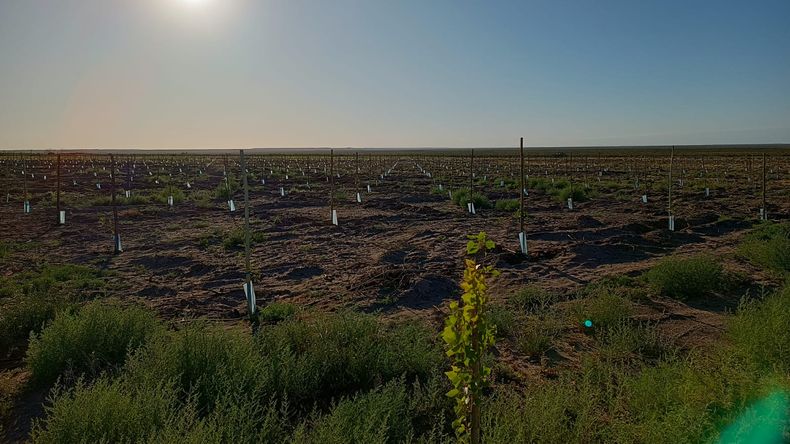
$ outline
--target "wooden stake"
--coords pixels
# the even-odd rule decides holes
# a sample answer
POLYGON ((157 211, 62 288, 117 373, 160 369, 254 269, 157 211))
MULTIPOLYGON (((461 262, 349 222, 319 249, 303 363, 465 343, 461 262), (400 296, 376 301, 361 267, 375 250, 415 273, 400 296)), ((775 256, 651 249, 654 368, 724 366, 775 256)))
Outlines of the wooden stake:
POLYGON ((334 160, 333 149, 330 149, 330 224, 334 213, 334 187, 335 189, 334 160))
POLYGON ((766 154, 764 151, 762 158, 763 164, 763 169, 762 174, 763 178, 762 183, 762 197, 763 219, 768 220, 767 214, 766 201, 766 154))
POLYGON ((669 172, 668 195, 668 212, 669 216, 673 216, 672 209, 672 178, 674 158, 674 152, 675 146, 673 145, 671 150, 670 161, 669 172))
POLYGON ((111 199, 113 211, 114 237, 114 253, 120 253, 121 251, 118 240, 119 239, 118 222, 118 213, 116 204, 115 179, 115 164, 114 157, 111 153, 110 157, 111 163, 111 199))
POLYGON ((469 198, 470 202, 473 201, 472 197, 473 193, 474 173, 474 149, 472 149, 471 152, 470 161, 469 176, 470 180, 469 193, 469 198))
POLYGON ((524 232, 525 201, 524 191, 525 189, 524 162, 524 154, 523 137, 521 137, 520 142, 520 188, 519 192, 520 200, 520 232, 524 232))
POLYGON ((61 155, 59 151, 57 154, 57 164, 56 185, 57 189, 56 194, 56 216, 57 224, 60 225, 60 213, 61 209, 60 202, 61 180, 61 155))
MULTIPOLYGON (((244 150, 240 150, 240 162, 243 180, 245 211, 244 209, 245 229, 245 263, 246 283, 249 287, 251 280, 250 242, 249 208, 249 197, 248 180, 246 170, 246 165, 244 153, 244 150)), ((250 316, 255 314, 250 310, 250 316)))

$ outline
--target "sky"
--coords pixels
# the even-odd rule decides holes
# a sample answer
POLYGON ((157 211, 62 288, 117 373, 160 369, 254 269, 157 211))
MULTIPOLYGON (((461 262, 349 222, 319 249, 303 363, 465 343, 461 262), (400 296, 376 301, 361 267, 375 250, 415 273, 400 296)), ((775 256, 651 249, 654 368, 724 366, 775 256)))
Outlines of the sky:
POLYGON ((665 0, 512 0, 0 0, 0 149, 338 147, 515 147, 522 136, 527 146, 643 145, 755 143, 790 143, 790 0, 665 0))

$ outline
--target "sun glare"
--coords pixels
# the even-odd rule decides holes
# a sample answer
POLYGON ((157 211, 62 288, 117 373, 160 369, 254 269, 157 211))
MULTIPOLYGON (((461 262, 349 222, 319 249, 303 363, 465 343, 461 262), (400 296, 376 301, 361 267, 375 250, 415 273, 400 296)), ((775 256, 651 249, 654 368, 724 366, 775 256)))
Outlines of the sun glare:
POLYGON ((179 0, 180 2, 189 6, 203 6, 209 3, 211 1, 209 0, 179 0))

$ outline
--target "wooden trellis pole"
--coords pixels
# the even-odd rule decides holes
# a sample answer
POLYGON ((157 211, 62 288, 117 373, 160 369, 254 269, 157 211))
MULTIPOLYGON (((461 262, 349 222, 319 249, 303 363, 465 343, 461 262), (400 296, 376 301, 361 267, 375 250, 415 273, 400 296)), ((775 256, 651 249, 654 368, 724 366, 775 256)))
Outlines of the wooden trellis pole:
POLYGON ((115 177, 115 162, 114 157, 111 153, 110 157, 111 163, 111 170, 110 174, 111 178, 111 199, 113 211, 114 251, 115 254, 122 252, 122 248, 118 226, 118 214, 116 202, 115 177))
POLYGON ((526 234, 524 225, 525 215, 525 193, 526 187, 525 183, 524 162, 524 148, 523 137, 521 137, 520 142, 520 188, 519 193, 520 199, 520 226, 519 239, 521 252, 526 256, 528 253, 526 242, 526 234))
POLYGON ((61 217, 60 193, 61 191, 61 155, 59 151, 57 154, 56 183, 56 211, 57 223, 60 224, 64 223, 61 217))

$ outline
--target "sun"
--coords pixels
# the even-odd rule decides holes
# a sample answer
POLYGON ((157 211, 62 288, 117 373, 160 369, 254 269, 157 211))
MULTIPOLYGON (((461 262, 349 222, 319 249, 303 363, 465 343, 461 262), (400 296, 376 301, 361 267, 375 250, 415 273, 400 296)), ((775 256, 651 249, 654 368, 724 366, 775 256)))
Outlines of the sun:
POLYGON ((206 5, 212 1, 210 0, 178 0, 182 3, 188 6, 193 7, 201 7, 206 5))

